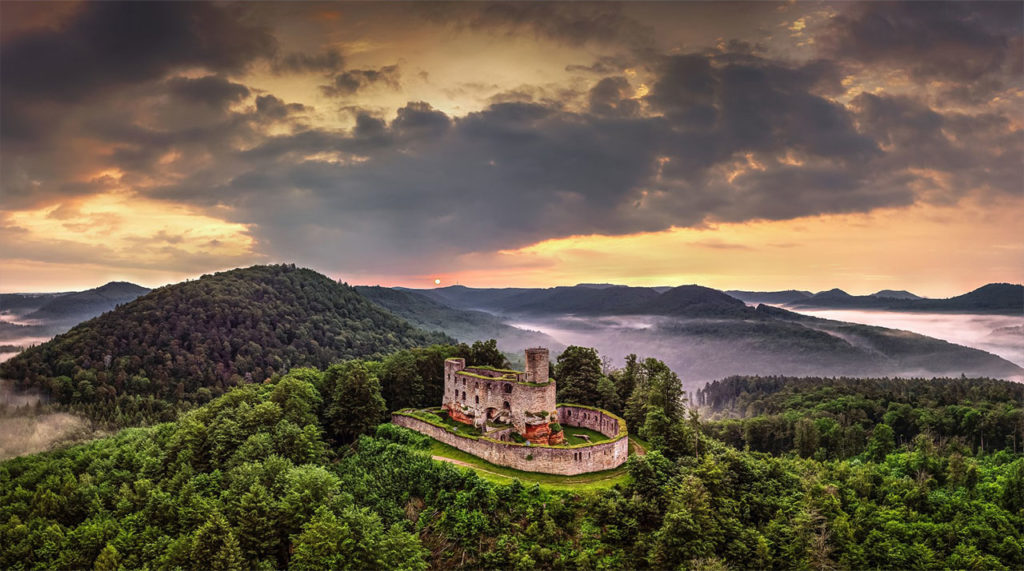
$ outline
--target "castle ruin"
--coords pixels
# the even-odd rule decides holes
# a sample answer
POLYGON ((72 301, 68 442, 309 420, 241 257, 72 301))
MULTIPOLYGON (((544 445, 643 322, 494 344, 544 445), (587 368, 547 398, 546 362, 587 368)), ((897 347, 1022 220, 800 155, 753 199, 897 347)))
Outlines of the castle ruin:
POLYGON ((511 425, 517 433, 533 443, 542 444, 557 444, 561 442, 561 434, 551 434, 550 424, 557 421, 556 388, 554 380, 549 377, 549 351, 545 348, 526 349, 526 372, 486 367, 467 367, 463 358, 450 358, 445 361, 445 389, 442 406, 457 421, 476 426, 486 432, 489 423, 511 425))
POLYGON ((448 358, 444 365, 444 393, 441 407, 429 409, 406 409, 392 413, 392 422, 419 432, 492 463, 527 471, 566 475, 574 475, 617 468, 626 461, 628 454, 628 433, 623 419, 607 411, 588 406, 556 403, 556 383, 549 376, 549 351, 543 348, 526 349, 526 371, 519 371, 482 366, 467 367, 464 358, 448 358), (478 428, 477 434, 466 434, 450 425, 437 415, 444 415, 453 421, 478 428), (591 442, 589 437, 574 432, 583 428, 599 433, 606 439, 591 442), (585 443, 567 444, 567 429, 570 436, 586 439, 585 443))

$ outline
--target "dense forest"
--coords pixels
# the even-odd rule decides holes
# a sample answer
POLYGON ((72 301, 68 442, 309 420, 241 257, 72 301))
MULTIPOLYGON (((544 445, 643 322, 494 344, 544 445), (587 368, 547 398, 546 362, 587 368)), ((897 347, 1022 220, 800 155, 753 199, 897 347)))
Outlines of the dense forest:
POLYGON ((733 377, 710 383, 696 394, 696 401, 721 420, 706 425, 710 434, 736 447, 778 454, 793 451, 807 457, 843 459, 859 455, 868 450, 876 460, 897 446, 914 442, 919 437, 937 441, 947 448, 961 454, 981 454, 1004 449, 1014 453, 1024 451, 1024 385, 989 379, 889 379, 733 377))
POLYGON ((172 419, 177 403, 202 403, 241 383, 260 382, 294 367, 308 366, 324 368, 335 361, 360 357, 377 358, 404 348, 452 340, 442 334, 424 332, 363 298, 352 288, 307 269, 298 269, 293 265, 254 266, 205 276, 199 279, 163 287, 78 326, 51 341, 29 349, 0 365, 0 376, 14 380, 18 388, 40 389, 60 404, 70 405, 94 419, 124 426, 146 418, 172 419))
POLYGON ((492 484, 468 470, 431 460, 426 437, 381 422, 392 407, 439 401, 441 384, 433 368, 454 350, 478 363, 504 360, 491 342, 468 347, 440 346, 399 351, 381 360, 347 360, 320 370, 303 367, 261 383, 241 386, 174 421, 54 452, 13 459, 0 465, 0 568, 75 568, 202 567, 211 569, 332 568, 366 569, 485 568, 534 569, 704 568, 932 568, 995 569, 1024 567, 1024 462, 1013 443, 972 446, 967 435, 940 436, 933 425, 915 425, 900 439, 898 418, 923 418, 961 401, 968 407, 1001 400, 1019 408, 1022 396, 1017 385, 989 380, 903 381, 732 379, 708 387, 696 398, 720 415, 772 416, 789 410, 867 410, 845 404, 858 398, 884 411, 863 421, 870 445, 844 458, 803 453, 798 446, 766 452, 718 439, 729 420, 702 419, 684 402, 678 377, 658 360, 631 357, 623 370, 610 370, 591 348, 571 347, 557 357, 554 371, 562 398, 623 411, 632 433, 649 438, 649 453, 629 459, 627 483, 603 490, 553 491, 537 486, 492 484), (885 419, 894 402, 912 409, 885 419))

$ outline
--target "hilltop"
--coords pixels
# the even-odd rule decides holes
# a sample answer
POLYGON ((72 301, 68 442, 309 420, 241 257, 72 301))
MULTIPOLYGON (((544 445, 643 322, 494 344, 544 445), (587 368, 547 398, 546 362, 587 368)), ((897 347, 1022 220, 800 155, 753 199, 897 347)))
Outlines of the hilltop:
POLYGON ((370 302, 350 287, 308 269, 296 269, 292 264, 231 270, 156 289, 146 295, 77 326, 48 342, 31 348, 0 365, 0 376, 15 380, 19 388, 38 388, 65 404, 95 405, 104 408, 127 397, 140 407, 138 398, 167 402, 186 400, 203 401, 241 382, 258 382, 297 366, 325 367, 336 360, 358 357, 378 358, 398 349, 447 341, 443 334, 424 332, 370 302))
POLYGON ((417 293, 454 308, 481 310, 499 314, 512 315, 541 316, 555 314, 568 314, 594 316, 635 314, 640 315, 697 316, 730 314, 754 316, 753 309, 745 307, 742 302, 717 290, 696 285, 687 285, 670 288, 656 288, 609 285, 580 284, 575 286, 562 286, 550 288, 477 289, 460 286, 421 290, 403 290, 417 293))
POLYGON ((99 287, 78 292, 44 293, 22 293, 0 294, 0 316, 12 321, 0 321, 0 341, 10 341, 23 345, 26 339, 45 339, 64 332, 76 324, 96 316, 148 293, 150 289, 127 282, 111 282, 99 287))
POLYGON ((149 289, 129 282, 110 282, 102 286, 79 292, 75 292, 59 295, 49 300, 39 308, 23 317, 27 320, 72 321, 78 322, 94 317, 119 305, 133 300, 149 292, 149 289))
POLYGON ((1024 288, 1021 284, 993 283, 961 295, 945 299, 936 299, 922 298, 906 291, 883 290, 874 294, 863 296, 854 296, 837 289, 821 292, 809 297, 788 302, 788 306, 797 309, 871 309, 893 311, 916 311, 962 313, 982 313, 1012 315, 1024 315, 1024 288))
POLYGON ((813 293, 809 291, 797 290, 791 290, 764 292, 736 290, 726 290, 725 293, 735 298, 751 304, 758 304, 762 303, 773 304, 785 304, 811 297, 813 293))
POLYGON ((560 351, 564 346, 545 334, 511 326, 492 314, 481 311, 455 309, 417 292, 376 286, 355 286, 356 291, 371 301, 424 330, 444 333, 460 341, 469 343, 491 339, 501 339, 499 347, 507 353, 518 353, 527 347, 546 346, 560 351))

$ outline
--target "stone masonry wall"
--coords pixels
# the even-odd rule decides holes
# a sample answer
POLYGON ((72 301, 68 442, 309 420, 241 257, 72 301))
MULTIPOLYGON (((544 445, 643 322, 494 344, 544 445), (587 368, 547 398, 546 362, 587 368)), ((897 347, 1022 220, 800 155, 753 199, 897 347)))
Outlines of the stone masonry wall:
MULTIPOLYGON (((541 386, 534 386, 492 378, 487 379, 471 376, 460 369, 448 368, 446 363, 445 391, 442 404, 447 408, 454 404, 457 409, 466 405, 479 420, 485 418, 488 409, 493 408, 497 413, 509 416, 518 430, 525 431, 526 422, 540 422, 540 417, 528 417, 525 412, 538 413, 544 411, 550 414, 556 411, 556 386, 554 382, 541 386)), ((466 371, 472 371, 471 367, 466 371)))
MULTIPOLYGON (((526 471, 564 475, 573 475, 616 468, 626 461, 628 454, 628 437, 581 447, 569 448, 538 446, 529 446, 464 437, 416 418, 397 413, 391 416, 393 423, 427 435, 439 441, 481 458, 494 464, 526 471), (533 457, 528 461, 527 456, 533 457)), ((571 411, 571 415, 566 416, 566 426, 576 426, 574 418, 582 418, 582 412, 577 417, 577 411, 584 411, 588 414, 598 414, 615 424, 615 429, 609 435, 614 438, 618 432, 617 420, 593 410, 568 407, 571 411)), ((602 429, 593 426, 606 426, 607 420, 593 420, 594 425, 581 424, 607 435, 602 429)), ((559 419, 563 415, 559 409, 559 419)))
POLYGON ((558 422, 564 426, 575 426, 582 427, 597 431, 609 438, 614 438, 619 430, 619 420, 595 409, 562 404, 558 409, 558 422))

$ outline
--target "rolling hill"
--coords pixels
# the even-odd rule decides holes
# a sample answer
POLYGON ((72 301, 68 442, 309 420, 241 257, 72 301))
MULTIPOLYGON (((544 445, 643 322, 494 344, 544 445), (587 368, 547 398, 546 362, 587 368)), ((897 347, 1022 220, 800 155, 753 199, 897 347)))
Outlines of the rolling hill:
POLYGON ((297 366, 325 367, 336 360, 358 357, 380 357, 398 349, 451 340, 442 334, 424 332, 367 300, 351 288, 315 272, 290 265, 259 266, 223 272, 161 288, 75 327, 46 343, 29 349, 0 365, 0 376, 14 380, 19 388, 38 388, 63 403, 108 405, 126 397, 140 407, 139 398, 170 402, 182 400, 204 400, 242 382, 258 382, 297 366))
POLYGON ((528 347, 544 346, 553 351, 561 351, 565 346, 548 336, 540 332, 521 329, 507 324, 495 315, 481 311, 456 309, 434 300, 424 295, 410 291, 376 286, 355 286, 356 291, 371 301, 424 330, 444 333, 462 342, 469 343, 491 339, 499 339, 499 348, 506 353, 518 353, 528 347))
POLYGON ((758 304, 762 303, 773 304, 785 304, 808 298, 812 296, 812 292, 799 290, 791 290, 764 292, 736 290, 726 290, 725 293, 735 298, 750 304, 758 304))
POLYGON ((34 311, 24 316, 25 320, 66 321, 79 322, 94 317, 119 305, 133 300, 149 292, 149 289, 127 282, 110 282, 102 286, 88 290, 58 295, 34 311))
POLYGON ((0 294, 0 314, 6 321, 0 321, 0 342, 10 342, 15 345, 35 343, 66 331, 76 324, 99 315, 149 292, 147 288, 126 282, 111 282, 99 287, 79 292, 27 294, 0 294))
POLYGON ((983 313, 1009 315, 1024 315, 1024 285, 993 282, 965 294, 945 299, 920 298, 908 292, 886 290, 866 296, 854 296, 837 289, 821 292, 810 297, 787 303, 793 309, 871 309, 891 311, 949 312, 954 313, 983 313))
POLYGON ((744 307, 742 302, 717 290, 695 285, 689 285, 670 288, 655 288, 609 285, 579 284, 581 285, 546 288, 473 289, 461 286, 421 290, 403 290, 417 293, 454 308, 481 310, 497 314, 512 315, 541 316, 555 314, 569 314, 589 316, 634 314, 641 315, 721 315, 724 311, 739 314, 752 314, 753 309, 744 307))
MULTIPOLYGON (((748 307, 742 301, 717 290, 694 285, 674 287, 660 293, 654 289, 587 285, 545 289, 476 290, 462 286, 416 291, 441 303, 471 305, 524 327, 541 330, 565 345, 594 346, 603 354, 617 360, 630 353, 657 356, 681 374, 688 388, 696 389, 703 382, 732 375, 913 376, 969 375, 1014 378, 1024 375, 1024 369, 998 355, 905 331, 814 318, 771 306, 748 307)), ((837 289, 817 294, 814 298, 834 303, 862 299, 837 289)), ((870 299, 874 303, 913 304, 931 300, 870 299)), ((990 296, 978 294, 961 301, 978 305, 990 296)))

